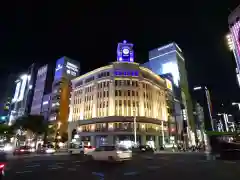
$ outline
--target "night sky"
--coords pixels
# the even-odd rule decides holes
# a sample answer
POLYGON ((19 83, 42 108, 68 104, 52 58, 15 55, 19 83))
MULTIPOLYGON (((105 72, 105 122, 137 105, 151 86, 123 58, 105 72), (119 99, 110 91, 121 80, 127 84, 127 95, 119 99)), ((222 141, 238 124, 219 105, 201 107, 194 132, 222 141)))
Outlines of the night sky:
POLYGON ((168 43, 174 41, 182 48, 185 57, 190 87, 201 84, 209 86, 213 102, 213 107, 217 108, 220 103, 240 100, 239 90, 236 84, 235 72, 235 62, 232 55, 228 50, 225 44, 224 36, 228 31, 228 27, 227 18, 230 12, 238 5, 239 1, 228 0, 188 1, 137 1, 130 0, 126 1, 99 1, 99 3, 90 3, 86 4, 80 3, 65 4, 55 3, 42 3, 19 1, 8 8, 3 8, 0 24, 0 52, 1 64, 0 69, 1 80, 6 78, 9 73, 19 73, 23 71, 35 61, 43 64, 49 62, 54 62, 60 57, 64 55, 80 61, 82 73, 86 72, 107 64, 116 60, 116 51, 117 43, 125 39, 134 44, 135 54, 135 61, 141 63, 147 61, 148 54, 148 50, 155 48, 168 43))

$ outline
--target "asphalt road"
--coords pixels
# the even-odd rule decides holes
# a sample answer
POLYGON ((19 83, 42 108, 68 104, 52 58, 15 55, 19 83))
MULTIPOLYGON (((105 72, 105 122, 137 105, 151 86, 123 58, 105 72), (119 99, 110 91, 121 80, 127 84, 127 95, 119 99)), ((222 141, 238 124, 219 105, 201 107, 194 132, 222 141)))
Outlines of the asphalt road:
POLYGON ((40 179, 49 180, 59 180, 82 179, 87 178, 87 180, 103 179, 110 180, 126 180, 130 179, 145 180, 158 180, 162 178, 175 179, 193 180, 208 179, 229 180, 233 179, 235 180, 240 178, 240 162, 226 161, 209 161, 199 154, 189 153, 187 154, 169 154, 143 155, 137 156, 132 160, 124 163, 116 164, 100 162, 86 162, 77 156, 71 156, 67 155, 63 156, 49 156, 26 158, 22 158, 10 160, 7 166, 5 180, 15 180, 13 179, 21 180, 36 180, 40 179))

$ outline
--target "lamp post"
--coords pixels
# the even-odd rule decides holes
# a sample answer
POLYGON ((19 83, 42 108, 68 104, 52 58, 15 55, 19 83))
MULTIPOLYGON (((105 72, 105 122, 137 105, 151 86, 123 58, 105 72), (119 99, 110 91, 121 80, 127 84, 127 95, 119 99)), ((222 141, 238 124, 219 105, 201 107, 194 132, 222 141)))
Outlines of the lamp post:
POLYGON ((162 131, 162 142, 164 148, 165 143, 164 130, 164 123, 162 119, 162 125, 161 123, 162 131))

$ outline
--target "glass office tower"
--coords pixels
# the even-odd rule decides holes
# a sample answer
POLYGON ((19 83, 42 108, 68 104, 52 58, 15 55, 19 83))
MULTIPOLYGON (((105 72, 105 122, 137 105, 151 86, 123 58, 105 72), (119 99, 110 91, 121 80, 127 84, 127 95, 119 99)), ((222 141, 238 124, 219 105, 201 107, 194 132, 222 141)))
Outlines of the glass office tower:
POLYGON ((185 60, 183 56, 183 52, 182 51, 176 43, 171 43, 169 44, 149 51, 149 61, 142 65, 150 69, 154 72, 159 75, 167 74, 168 73, 172 74, 173 78, 174 85, 178 87, 181 91, 182 111, 182 115, 183 121, 185 121, 188 127, 188 137, 194 141, 194 139, 192 131, 195 131, 195 125, 193 117, 193 112, 191 96, 190 96, 187 77, 187 74, 185 66, 185 60))

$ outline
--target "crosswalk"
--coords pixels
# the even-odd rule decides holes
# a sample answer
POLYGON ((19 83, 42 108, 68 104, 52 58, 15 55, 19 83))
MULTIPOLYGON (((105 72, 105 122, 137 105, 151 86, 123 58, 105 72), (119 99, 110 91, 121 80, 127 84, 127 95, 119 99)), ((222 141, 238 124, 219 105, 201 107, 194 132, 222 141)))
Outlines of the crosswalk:
POLYGON ((54 161, 50 163, 50 164, 38 162, 37 163, 31 162, 33 163, 22 164, 24 165, 20 166, 9 164, 5 167, 5 172, 14 170, 16 174, 19 174, 30 173, 36 170, 45 170, 43 171, 55 170, 64 169, 68 171, 75 171, 78 166, 79 168, 80 164, 84 161, 72 161, 67 163, 63 162, 54 162, 54 161))

